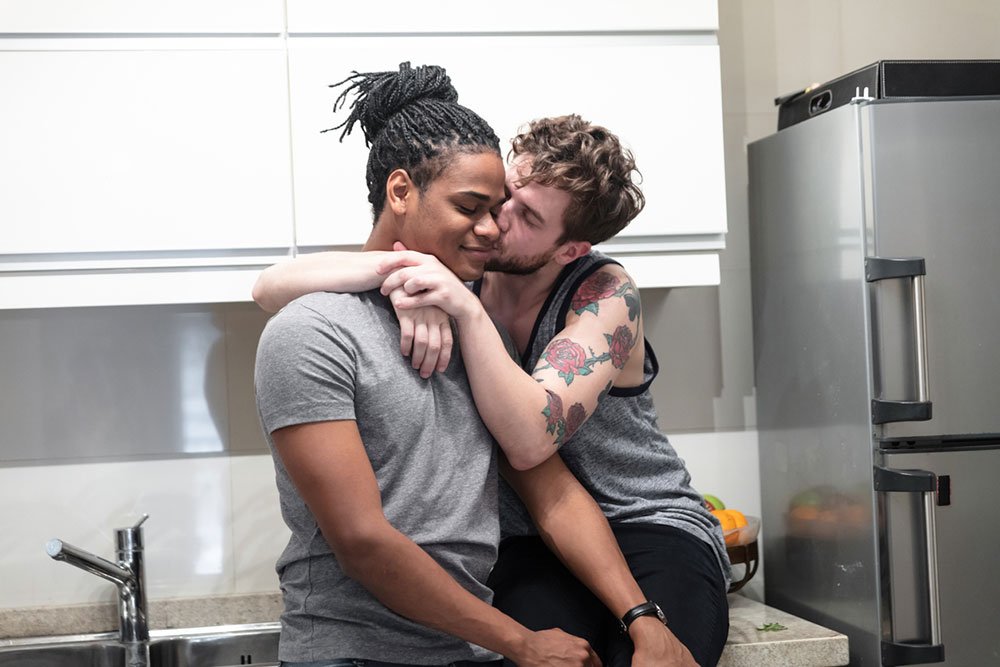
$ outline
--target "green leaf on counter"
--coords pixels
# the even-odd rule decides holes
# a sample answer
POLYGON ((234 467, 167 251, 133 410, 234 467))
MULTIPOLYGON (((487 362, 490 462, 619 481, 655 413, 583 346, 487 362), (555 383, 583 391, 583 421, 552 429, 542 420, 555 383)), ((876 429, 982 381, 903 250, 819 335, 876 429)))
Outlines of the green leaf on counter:
POLYGON ((775 622, 770 623, 766 623, 761 626, 756 628, 759 631, 765 632, 786 630, 788 628, 782 624, 775 622))

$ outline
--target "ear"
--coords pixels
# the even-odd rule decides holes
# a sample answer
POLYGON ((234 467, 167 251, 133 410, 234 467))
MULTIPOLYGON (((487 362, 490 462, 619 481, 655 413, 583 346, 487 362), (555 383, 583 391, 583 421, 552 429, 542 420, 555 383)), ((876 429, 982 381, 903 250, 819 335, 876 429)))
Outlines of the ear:
POLYGON ((396 169, 388 175, 386 190, 386 204, 395 215, 405 215, 408 202, 412 199, 412 195, 416 190, 415 186, 405 169, 396 169))
POLYGON ((585 241, 567 241, 560 245, 553 257, 557 263, 564 265, 568 264, 591 251, 592 243, 585 241))

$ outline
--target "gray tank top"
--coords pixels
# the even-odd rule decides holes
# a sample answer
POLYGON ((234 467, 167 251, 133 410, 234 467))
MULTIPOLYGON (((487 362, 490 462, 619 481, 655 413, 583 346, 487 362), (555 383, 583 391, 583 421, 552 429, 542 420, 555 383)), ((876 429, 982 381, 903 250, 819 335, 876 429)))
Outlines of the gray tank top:
MULTIPOLYGON (((701 497, 690 485, 690 476, 683 462, 659 428, 649 388, 659 369, 651 345, 646 340, 643 384, 636 387, 612 389, 601 398, 594 413, 559 451, 567 466, 598 503, 611 523, 640 523, 670 525, 691 534, 713 547, 725 578, 729 579, 729 562, 720 526, 703 505, 701 497)), ((592 252, 565 267, 538 316, 521 365, 530 374, 548 343, 563 329, 572 297, 584 280, 602 266, 615 261, 597 252, 592 252)), ((501 483, 501 529, 503 537, 536 534, 536 530, 526 509, 509 486, 501 483)))

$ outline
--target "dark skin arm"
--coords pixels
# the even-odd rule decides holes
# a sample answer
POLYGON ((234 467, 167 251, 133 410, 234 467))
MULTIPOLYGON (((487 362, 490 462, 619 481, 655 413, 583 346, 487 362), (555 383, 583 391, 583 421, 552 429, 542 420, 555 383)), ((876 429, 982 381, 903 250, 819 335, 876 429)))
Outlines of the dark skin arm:
POLYGON ((520 665, 555 666, 592 666, 601 664, 585 641, 557 630, 532 632, 465 590, 420 547, 390 525, 382 511, 379 489, 355 421, 328 421, 285 427, 272 433, 277 451, 299 493, 314 515, 324 536, 347 575, 358 581, 386 606, 403 616, 508 656, 520 665))
MULTIPOLYGON (((555 455, 529 470, 517 471, 501 455, 501 470, 506 480, 521 498, 532 517, 544 542, 577 578, 601 600, 615 616, 620 618, 627 611, 647 599, 633 577, 607 520, 600 508, 565 465, 560 456, 555 455)), ((653 617, 642 617, 631 624, 629 632, 635 646, 632 667, 697 667, 688 649, 661 623, 653 617)))

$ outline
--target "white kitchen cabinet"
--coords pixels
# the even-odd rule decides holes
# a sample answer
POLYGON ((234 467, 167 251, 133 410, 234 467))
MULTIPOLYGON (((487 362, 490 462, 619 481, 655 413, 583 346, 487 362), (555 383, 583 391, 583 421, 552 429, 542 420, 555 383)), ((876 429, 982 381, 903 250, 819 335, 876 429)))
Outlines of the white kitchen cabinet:
POLYGON ((611 12, 598 0, 507 3, 502 13, 451 0, 433 0, 416 11, 401 0, 387 0, 377 8, 313 0, 221 0, 154 3, 147 0, 0 0, 0 85, 8 102, 0 108, 0 308, 246 300, 257 270, 291 253, 363 245, 373 223, 364 182, 366 151, 359 129, 341 145, 338 132, 319 133, 346 118, 329 111, 338 92, 327 87, 355 70, 395 69, 402 60, 445 65, 460 93, 460 101, 485 115, 501 137, 503 151, 520 124, 534 117, 575 112, 618 133, 635 151, 648 207, 626 231, 602 246, 637 274, 641 286, 719 284, 718 250, 724 246, 725 210, 716 4, 700 0, 661 3, 621 0, 611 12))
POLYGON ((289 33, 337 34, 436 33, 493 33, 657 31, 716 31, 718 27, 717 2, 713 0, 617 0, 612 6, 603 0, 509 0, 501 5, 490 3, 471 3, 466 0, 429 0, 416 4, 408 0, 381 0, 376 9, 365 3, 336 3, 325 0, 287 0, 289 33))
POLYGON ((10 35, 23 34, 83 34, 98 35, 121 34, 276 34, 284 31, 284 6, 281 0, 0 0, 0 32, 10 35))
POLYGON ((147 50, 86 50, 84 39, 72 50, 0 51, 0 85, 8 102, 0 110, 0 211, 3 228, 0 251, 0 308, 247 300, 254 272, 291 252, 293 233, 285 53, 281 45, 253 50, 167 48, 154 39, 147 50), (197 298, 199 283, 206 298, 197 298))
POLYGON ((340 144, 338 132, 319 133, 345 119, 347 113, 330 113, 337 91, 327 87, 353 71, 394 70, 401 61, 440 64, 447 69, 463 103, 483 115, 500 135, 504 153, 519 125, 533 117, 577 113, 616 132, 634 151, 642 176, 648 207, 612 244, 617 251, 701 250, 721 247, 726 220, 718 50, 713 38, 700 41, 668 35, 412 36, 289 39, 297 241, 302 247, 362 244, 369 233, 372 219, 364 180, 367 151, 359 127, 340 144))
POLYGON ((284 55, 281 50, 244 51, 62 51, 0 52, 0 84, 8 101, 0 112, 0 215, 4 219, 3 254, 119 253, 232 250, 289 246, 291 241, 290 165, 284 55))

